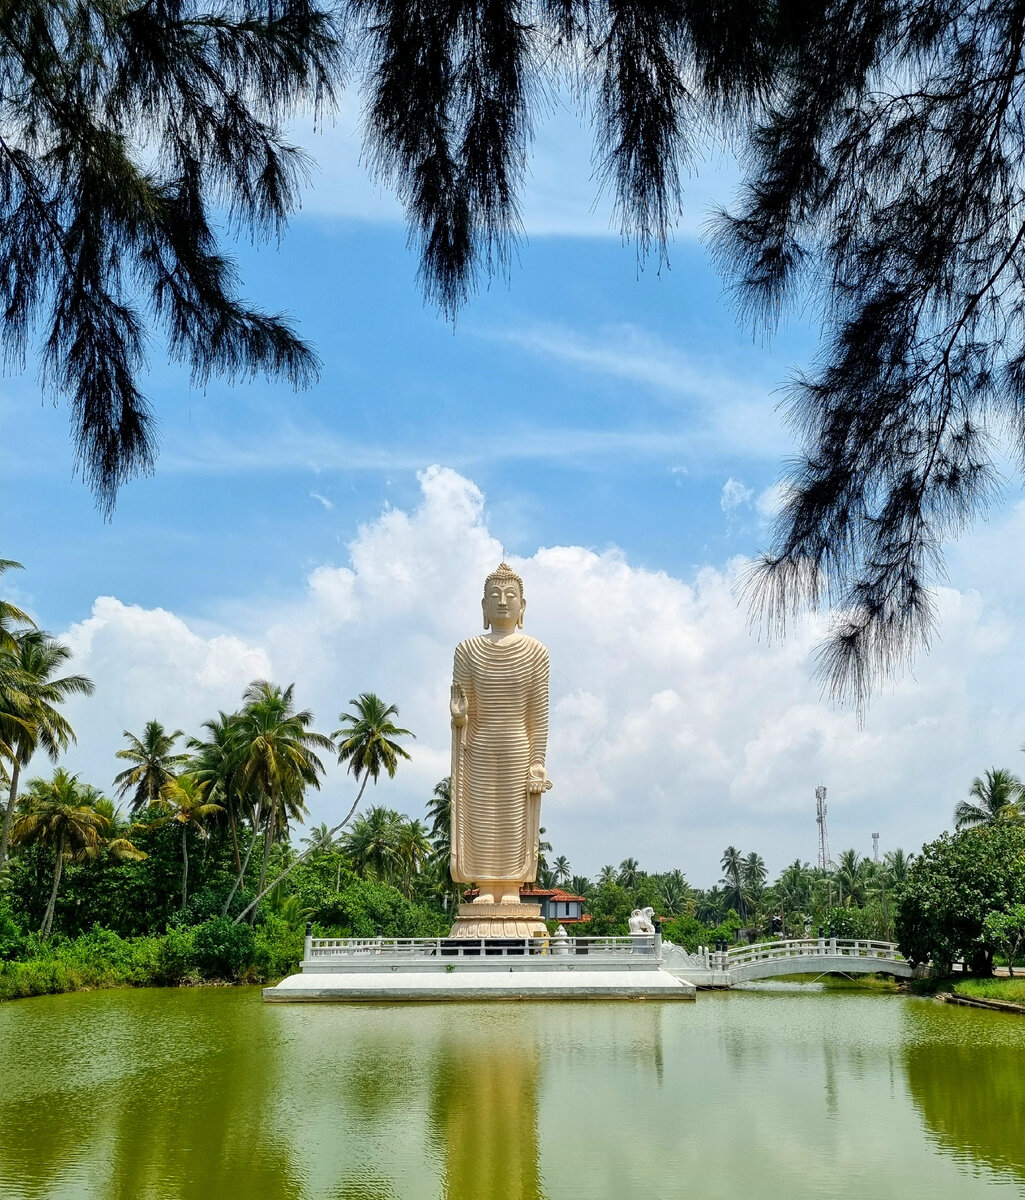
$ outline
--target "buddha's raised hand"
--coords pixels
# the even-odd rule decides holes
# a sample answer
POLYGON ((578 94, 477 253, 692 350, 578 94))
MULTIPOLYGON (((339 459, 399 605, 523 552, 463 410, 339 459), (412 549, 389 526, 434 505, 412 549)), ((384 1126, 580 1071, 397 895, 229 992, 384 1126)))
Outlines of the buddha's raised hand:
POLYGON ((457 683, 453 683, 451 688, 450 705, 450 710, 453 724, 458 727, 464 726, 467 722, 468 702, 466 695, 462 687, 457 683))

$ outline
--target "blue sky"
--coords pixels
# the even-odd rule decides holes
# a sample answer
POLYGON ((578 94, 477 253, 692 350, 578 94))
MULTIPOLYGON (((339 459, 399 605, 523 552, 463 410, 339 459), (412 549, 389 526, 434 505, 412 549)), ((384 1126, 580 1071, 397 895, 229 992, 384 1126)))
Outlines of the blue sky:
POLYGON ((726 518, 719 504, 723 483, 734 476, 759 493, 771 484, 788 441, 770 395, 807 345, 807 337, 779 338, 771 354, 739 329, 701 247, 688 238, 675 245, 671 270, 638 272, 634 251, 614 237, 534 237, 521 250, 519 267, 479 295, 452 326, 422 303, 402 227, 343 218, 299 218, 280 250, 240 251, 249 296, 290 312, 324 359, 321 382, 303 394, 265 381, 193 391, 184 372, 165 365, 156 346, 148 391, 160 420, 160 457, 156 474, 126 487, 113 522, 104 526, 72 470, 65 409, 42 405, 30 376, 6 384, 9 439, 24 448, 8 477, 45 481, 45 499, 19 508, 16 492, 8 497, 9 545, 33 567, 21 584, 44 602, 49 624, 68 622, 103 588, 142 604, 169 604, 201 615, 222 596, 286 587, 311 563, 343 554, 348 534, 387 503, 401 504, 416 492, 414 471, 436 460, 471 472, 487 493, 495 531, 511 552, 560 542, 623 546, 637 562, 677 570, 753 548, 753 529, 726 518), (34 545, 48 546, 41 561, 30 551, 34 545))
MULTIPOLYGON (((530 630, 553 646, 553 775, 564 784, 545 801, 559 850, 588 872, 631 853, 651 868, 682 864, 697 884, 713 882, 719 850, 730 841, 763 851, 773 868, 814 854, 813 787, 824 779, 835 789, 841 845, 868 849, 870 831, 884 824, 884 848, 936 835, 972 777, 997 757, 1012 768, 1023 732, 1021 687, 1005 668, 1018 634, 1020 589, 993 565, 1016 544, 1021 520, 1013 490, 985 536, 954 558, 942 651, 870 711, 866 725, 822 702, 810 671, 811 625, 774 650, 751 635, 735 599, 736 562, 764 545, 774 479, 792 446, 777 409, 780 385, 814 354, 814 329, 797 318, 768 345, 740 327, 696 233, 709 196, 726 195, 733 177, 729 163, 700 178, 668 268, 639 270, 633 248, 607 229, 606 207, 593 208, 584 144, 566 113, 543 130, 524 217, 529 231, 508 280, 493 280, 450 325, 423 304, 394 202, 368 185, 355 162, 354 138, 344 122, 310 144, 324 168, 280 248, 236 247, 250 298, 290 313, 324 359, 320 384, 303 394, 266 381, 197 391, 154 350, 148 388, 161 424, 157 474, 126 486, 112 522, 104 524, 73 470, 66 409, 41 401, 32 371, 3 383, 3 552, 26 565, 11 585, 47 628, 68 635, 99 689, 74 712, 81 742, 68 761, 99 784, 107 781, 122 731, 154 716, 192 731, 218 707, 233 708, 246 681, 265 670, 280 682, 301 680, 326 729, 357 690, 382 690, 419 731, 415 765, 383 800, 414 813, 444 767, 446 729, 442 703, 453 639, 475 631, 481 574, 503 550, 539 581, 530 630), (621 736, 635 722, 672 740, 672 753, 634 751, 621 736), (596 654, 593 670, 557 669, 555 646, 570 659, 596 654), (993 680, 1007 689, 993 718, 993 680), (608 750, 600 779, 588 774, 608 750)), ((345 784, 334 775, 311 815, 330 820, 345 784)))

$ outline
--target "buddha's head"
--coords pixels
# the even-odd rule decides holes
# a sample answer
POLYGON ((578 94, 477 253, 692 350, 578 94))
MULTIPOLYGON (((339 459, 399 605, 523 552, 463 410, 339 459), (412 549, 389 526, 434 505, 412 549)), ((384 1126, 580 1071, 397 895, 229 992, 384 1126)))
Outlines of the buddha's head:
POLYGON ((525 603, 522 579, 504 561, 485 581, 482 603, 484 629, 493 628, 498 631, 510 631, 514 628, 522 628, 525 603))

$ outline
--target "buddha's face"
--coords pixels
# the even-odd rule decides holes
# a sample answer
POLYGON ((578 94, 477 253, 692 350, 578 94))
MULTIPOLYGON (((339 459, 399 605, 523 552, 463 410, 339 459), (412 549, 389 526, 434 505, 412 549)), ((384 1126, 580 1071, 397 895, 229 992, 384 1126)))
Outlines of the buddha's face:
POLYGON ((509 631, 521 625, 526 602, 521 594, 519 586, 514 580, 493 580, 488 584, 482 603, 485 627, 501 631, 509 631))

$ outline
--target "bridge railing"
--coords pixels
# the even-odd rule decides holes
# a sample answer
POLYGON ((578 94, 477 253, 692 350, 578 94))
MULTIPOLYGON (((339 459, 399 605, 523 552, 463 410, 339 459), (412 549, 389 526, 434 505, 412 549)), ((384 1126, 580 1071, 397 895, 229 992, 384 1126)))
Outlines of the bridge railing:
POLYGON ((782 940, 743 947, 733 947, 722 956, 726 969, 744 964, 767 960, 783 959, 797 957, 843 957, 874 958, 889 961, 905 961, 895 943, 864 939, 817 938, 807 939, 782 940))

